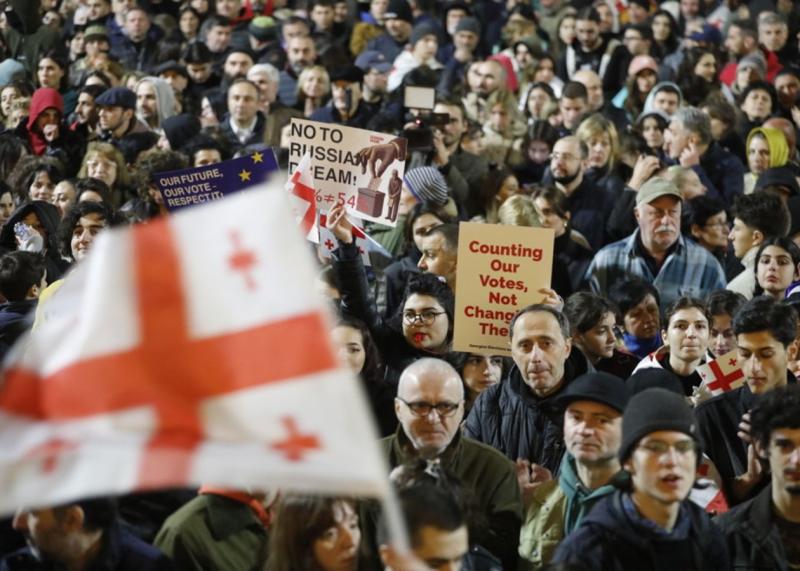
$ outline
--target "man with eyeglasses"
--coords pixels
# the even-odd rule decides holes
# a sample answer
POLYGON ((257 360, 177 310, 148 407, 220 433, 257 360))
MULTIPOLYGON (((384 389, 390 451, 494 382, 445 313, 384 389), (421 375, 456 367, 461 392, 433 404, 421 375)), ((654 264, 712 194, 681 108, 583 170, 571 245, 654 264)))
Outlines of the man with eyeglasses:
POLYGON ((628 477, 616 479, 615 484, 622 488, 599 502, 576 530, 561 543, 554 557, 555 562, 577 564, 588 570, 604 571, 608 570, 677 569, 729 570, 730 566, 722 535, 702 509, 687 499, 695 480, 695 474, 701 453, 700 438, 692 412, 682 396, 663 388, 650 388, 631 398, 623 416, 619 459, 628 477))
POLYGON ((576 136, 569 136, 559 139, 554 145, 550 160, 549 171, 545 173, 544 184, 553 184, 566 195, 571 227, 581 233, 588 241, 594 250, 599 250, 606 242, 605 226, 616 200, 610 193, 595 185, 586 176, 588 150, 587 145, 576 136))
POLYGON ((761 569, 795 569, 800 567, 800 388, 795 385, 775 390, 757 402, 751 414, 751 431, 760 459, 770 466, 770 484, 753 499, 733 509, 716 520, 725 535, 734 568, 761 569))
POLYGON ((490 531, 483 545, 504 562, 504 569, 515 569, 521 517, 521 501, 513 463, 494 449, 461 435, 460 427, 464 414, 464 388, 460 377, 454 368, 445 361, 432 358, 423 358, 408 366, 400 377, 395 405, 399 426, 395 434, 382 440, 381 444, 392 468, 417 460, 436 461, 459 478, 465 487, 471 490, 480 510, 487 516, 490 531))
POLYGON ((733 328, 737 343, 739 364, 747 383, 739 388, 722 394, 699 405, 696 410, 699 430, 706 447, 706 453, 717 469, 729 504, 739 503, 752 497, 760 491, 767 482, 759 462, 750 427, 750 410, 760 397, 788 384, 797 384, 794 375, 788 371, 789 347, 795 339, 797 328, 797 316, 788 304, 764 296, 751 299, 738 312, 734 318, 733 328))
POLYGON ((593 292, 606 295, 610 287, 633 276, 638 276, 653 284, 660 291, 662 307, 668 307, 681 297, 686 295, 703 298, 712 291, 725 288, 725 275, 719 263, 709 251, 693 241, 687 239, 680 233, 682 196, 674 184, 660 178, 652 178, 643 184, 637 193, 634 213, 638 227, 630 236, 607 246, 598 252, 587 271, 587 278, 593 292))

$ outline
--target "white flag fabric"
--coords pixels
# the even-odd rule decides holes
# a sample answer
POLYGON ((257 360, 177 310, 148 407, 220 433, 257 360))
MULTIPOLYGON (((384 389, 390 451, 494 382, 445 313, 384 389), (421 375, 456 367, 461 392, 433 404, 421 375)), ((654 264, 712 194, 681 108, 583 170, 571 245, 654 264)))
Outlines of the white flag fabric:
POLYGON ((293 173, 289 176, 285 188, 289 193, 295 218, 307 240, 319 244, 319 229, 317 225, 317 206, 316 193, 314 189, 314 179, 310 154, 306 152, 293 173))
POLYGON ((274 489, 383 497, 388 490, 387 470, 377 445, 377 434, 358 381, 339 363, 329 340, 325 303, 314 291, 315 270, 292 217, 285 192, 278 188, 247 191, 142 226, 108 231, 99 237, 88 256, 49 302, 63 305, 9 356, 0 397, 0 513, 9 513, 19 506, 53 505, 82 497, 175 486, 217 485, 229 488, 274 489))
POLYGON ((738 351, 735 349, 728 353, 697 367, 697 371, 702 380, 701 386, 704 387, 714 396, 733 390, 742 386, 745 382, 745 377, 739 363, 738 351))

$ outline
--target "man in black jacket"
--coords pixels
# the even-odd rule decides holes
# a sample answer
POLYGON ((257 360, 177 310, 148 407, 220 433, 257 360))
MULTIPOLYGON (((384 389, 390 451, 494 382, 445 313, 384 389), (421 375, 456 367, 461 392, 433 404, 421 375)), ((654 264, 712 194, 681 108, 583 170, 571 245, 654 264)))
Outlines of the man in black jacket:
POLYGON ((555 405, 554 400, 571 380, 586 371, 586 363, 579 351, 574 353, 581 360, 577 364, 569 360, 572 348, 569 323, 565 315, 548 305, 536 304, 522 309, 511 322, 511 352, 515 364, 506 380, 487 389, 479 396, 466 421, 465 435, 494 447, 513 460, 518 460, 518 476, 524 488, 549 479, 557 473, 565 448, 563 440, 563 415, 555 405))
POLYGON ((701 436, 706 447, 706 453, 718 470, 729 502, 736 503, 746 500, 763 487, 764 479, 751 438, 748 413, 758 397, 790 383, 796 383, 793 375, 787 370, 788 360, 787 347, 795 339, 797 320, 796 315, 787 304, 765 297, 758 297, 745 304, 735 317, 733 326, 737 341, 740 364, 747 383, 738 389, 725 393, 703 403, 695 410, 701 436))
POLYGON ((751 434, 760 457, 770 465, 771 483, 754 498, 723 515, 717 522, 724 532, 734 568, 793 569, 800 567, 800 387, 793 385, 774 390, 757 403, 751 414, 751 434))

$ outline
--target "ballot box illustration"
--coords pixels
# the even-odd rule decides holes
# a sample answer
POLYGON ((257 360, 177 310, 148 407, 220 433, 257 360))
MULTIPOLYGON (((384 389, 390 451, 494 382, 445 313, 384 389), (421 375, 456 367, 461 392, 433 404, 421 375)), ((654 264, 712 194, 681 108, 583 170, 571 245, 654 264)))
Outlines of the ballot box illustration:
POLYGON ((358 194, 356 206, 356 210, 369 216, 377 218, 381 216, 386 194, 377 189, 380 184, 380 178, 372 178, 367 188, 361 187, 358 190, 358 194))

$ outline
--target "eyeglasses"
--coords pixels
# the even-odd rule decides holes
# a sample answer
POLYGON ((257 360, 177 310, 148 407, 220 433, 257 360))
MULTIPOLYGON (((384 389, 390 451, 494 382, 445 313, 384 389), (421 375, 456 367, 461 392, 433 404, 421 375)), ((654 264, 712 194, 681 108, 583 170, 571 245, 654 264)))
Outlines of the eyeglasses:
POLYGON ((579 160, 578 156, 567 153, 552 153, 549 160, 554 161, 561 159, 568 162, 573 162, 579 160))
POLYGON ((431 325, 439 315, 445 314, 447 312, 438 312, 431 310, 426 310, 419 313, 412 311, 405 311, 403 314, 403 321, 408 325, 413 325, 416 323, 420 323, 424 325, 431 325))
POLYGON ((434 404, 422 401, 410 402, 406 401, 400 397, 396 397, 397 400, 405 404, 414 415, 420 417, 427 417, 434 409, 440 417, 450 417, 455 413, 464 401, 462 400, 456 403, 446 402, 442 402, 434 404))
POLYGON ((669 443, 657 440, 653 440, 643 444, 639 445, 639 448, 650 454, 657 456, 660 456, 666 453, 671 449, 674 449, 679 456, 684 456, 696 450, 696 443, 692 440, 684 440, 669 444, 669 443))

